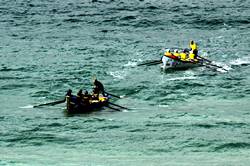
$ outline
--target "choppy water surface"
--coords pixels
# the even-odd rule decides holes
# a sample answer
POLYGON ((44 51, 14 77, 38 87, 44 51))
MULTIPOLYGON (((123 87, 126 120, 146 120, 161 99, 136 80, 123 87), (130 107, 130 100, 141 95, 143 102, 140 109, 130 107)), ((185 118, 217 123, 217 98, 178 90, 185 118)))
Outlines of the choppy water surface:
POLYGON ((138 0, 134 1, 122 0, 90 0, 78 1, 74 0, 62 1, 26 1, 22 0, 14 1, 0 0, 0 58, 0 103, 1 107, 0 124, 0 165, 210 165, 248 165, 250 158, 250 83, 250 21, 250 1, 243 0, 211 1, 203 1, 138 0), (64 114, 65 105, 39 108, 30 108, 34 105, 61 99, 70 87, 75 93, 81 88, 91 90, 91 79, 94 74, 103 82, 107 90, 118 95, 126 95, 123 99, 113 100, 114 103, 128 107, 133 109, 119 112, 108 109, 86 115, 68 116, 64 114), (160 58, 163 52, 163 48, 186 48, 190 39, 197 40, 201 54, 230 70, 226 72, 208 69, 204 67, 182 71, 162 72, 159 66, 144 67, 135 65, 145 60, 160 58))

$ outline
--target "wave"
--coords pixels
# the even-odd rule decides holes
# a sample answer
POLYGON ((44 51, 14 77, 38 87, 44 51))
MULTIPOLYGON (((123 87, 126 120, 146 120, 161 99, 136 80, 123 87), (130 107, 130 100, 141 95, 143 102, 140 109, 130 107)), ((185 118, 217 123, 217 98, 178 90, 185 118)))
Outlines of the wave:
POLYGON ((250 143, 242 142, 234 142, 232 143, 225 143, 215 147, 214 150, 215 151, 225 151, 229 150, 231 151, 233 149, 249 149, 250 147, 250 143))
POLYGON ((127 67, 132 66, 133 67, 137 65, 137 62, 130 61, 126 64, 122 66, 127 67))
POLYGON ((185 76, 183 77, 179 77, 167 79, 169 81, 183 80, 192 80, 197 79, 197 77, 191 76, 185 76))
POLYGON ((20 107, 18 108, 29 109, 35 107, 32 105, 29 105, 20 107))
POLYGON ((109 74, 115 78, 120 79, 125 79, 126 75, 125 72, 121 71, 117 71, 113 72, 109 72, 111 73, 109 74))
POLYGON ((246 57, 242 58, 239 58, 231 61, 230 64, 236 66, 245 66, 250 65, 250 57, 246 57))
POLYGON ((1 86, 2 89, 5 90, 11 90, 21 88, 34 88, 38 86, 34 84, 29 83, 31 84, 10 84, 1 86))

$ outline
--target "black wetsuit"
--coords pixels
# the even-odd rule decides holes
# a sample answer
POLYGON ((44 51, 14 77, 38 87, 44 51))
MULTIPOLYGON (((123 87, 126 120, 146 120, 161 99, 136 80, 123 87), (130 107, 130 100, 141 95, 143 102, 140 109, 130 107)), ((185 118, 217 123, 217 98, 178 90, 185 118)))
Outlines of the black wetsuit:
POLYGON ((102 93, 103 96, 105 96, 105 93, 103 84, 97 80, 94 81, 95 88, 94 89, 94 93, 99 93, 97 94, 102 93))

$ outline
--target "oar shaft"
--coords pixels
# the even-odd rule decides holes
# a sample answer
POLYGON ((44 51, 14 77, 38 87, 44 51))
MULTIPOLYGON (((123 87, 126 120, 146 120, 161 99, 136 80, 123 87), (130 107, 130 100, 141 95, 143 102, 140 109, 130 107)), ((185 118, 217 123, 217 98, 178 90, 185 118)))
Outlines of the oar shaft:
POLYGON ((197 56, 197 57, 206 61, 210 63, 212 63, 212 61, 198 55, 197 56))
POLYGON ((160 64, 163 62, 159 61, 158 62, 150 63, 152 64, 147 64, 147 66, 150 66, 160 64))
POLYGON ((34 108, 48 105, 54 105, 59 104, 65 102, 65 99, 62 100, 48 103, 46 103, 34 106, 34 108))
POLYGON ((160 62, 160 60, 152 60, 154 61, 147 62, 140 64, 136 65, 139 66, 140 66, 152 64, 160 62))
POLYGON ((105 106, 105 107, 118 111, 122 111, 120 109, 111 107, 106 105, 105 106))
POLYGON ((121 98, 121 97, 107 92, 105 90, 105 93, 109 95, 117 98, 121 98))
POLYGON ((129 109, 127 108, 122 106, 109 102, 107 102, 111 105, 112 105, 125 109, 129 109))
POLYGON ((226 71, 228 71, 228 70, 221 66, 220 66, 213 64, 207 64, 214 67, 220 68, 226 71))

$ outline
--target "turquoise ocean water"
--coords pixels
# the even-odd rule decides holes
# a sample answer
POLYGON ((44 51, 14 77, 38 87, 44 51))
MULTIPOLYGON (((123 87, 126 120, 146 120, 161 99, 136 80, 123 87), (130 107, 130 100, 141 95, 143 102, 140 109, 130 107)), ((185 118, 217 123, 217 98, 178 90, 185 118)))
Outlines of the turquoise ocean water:
POLYGON ((136 165, 140 166, 151 165, 198 165, 219 165, 249 165, 250 159, 250 8, 250 0, 228 0, 224 1, 200 0, 189 1, 185 0, 174 1, 170 0, 85 0, 79 1, 73 0, 59 1, 45 0, 41 1, 35 0, 30 1, 20 0, 14 1, 0 0, 0 107, 0 165, 109 165, 113 166, 122 165, 136 165), (80 88, 91 90, 91 80, 94 75, 103 82, 107 91, 119 95, 125 95, 123 99, 112 99, 114 103, 131 108, 131 110, 116 111, 106 108, 100 111, 85 115, 68 116, 64 112, 66 104, 37 108, 31 106, 61 99, 70 87, 75 94, 80 88), (146 60, 158 59, 162 56, 164 48, 186 48, 190 39, 197 41, 200 54, 229 70, 228 72, 210 69, 203 67, 180 71, 163 72, 158 65, 148 67, 135 65, 146 60))

